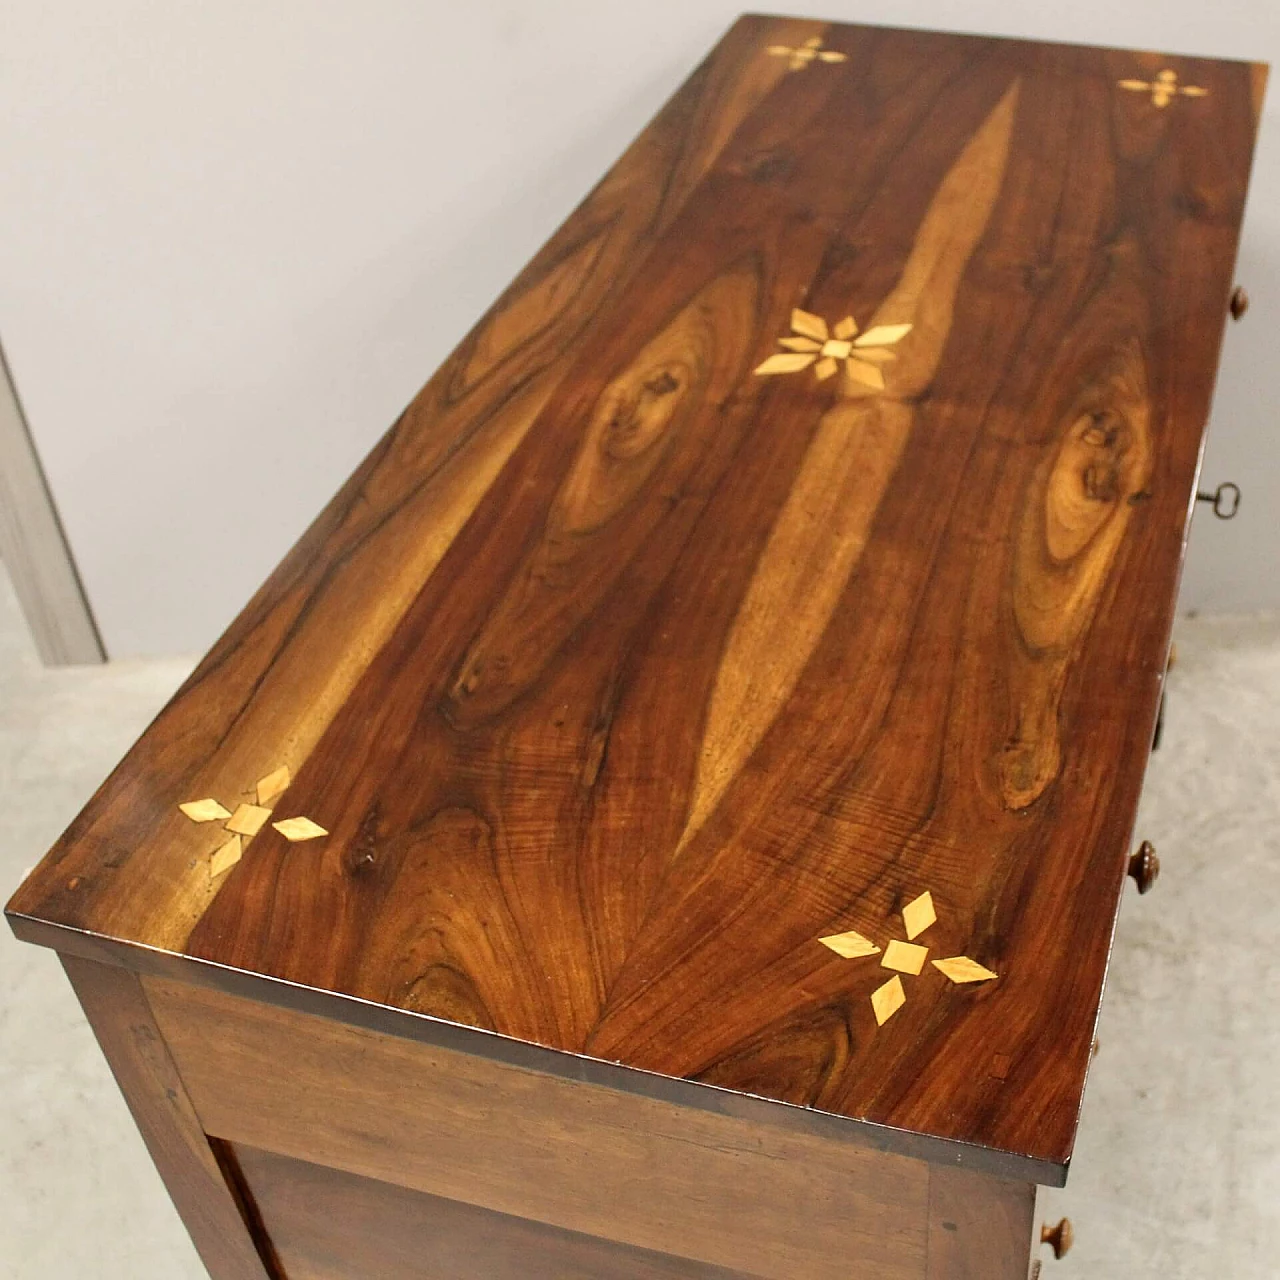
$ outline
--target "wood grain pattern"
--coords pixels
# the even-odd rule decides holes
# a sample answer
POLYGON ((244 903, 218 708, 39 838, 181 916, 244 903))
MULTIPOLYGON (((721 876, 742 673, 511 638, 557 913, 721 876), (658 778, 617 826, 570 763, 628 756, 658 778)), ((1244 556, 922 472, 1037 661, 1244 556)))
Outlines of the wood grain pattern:
POLYGON ((1018 93, 1015 83, 963 149, 928 207, 897 287, 875 313, 871 328, 888 323, 911 325, 912 332, 902 343, 887 394, 854 385, 851 399, 837 402, 824 414, 762 552, 729 632, 709 704, 688 822, 680 847, 699 830, 791 695, 830 619, 866 546, 874 519, 912 431, 915 402, 935 374, 951 324, 959 281, 990 216, 1001 185, 1018 93))
POLYGON ((219 888, 191 858, 212 853, 217 840, 195 841, 163 804, 196 795, 234 796, 243 783, 285 763, 297 769, 392 632, 545 404, 573 368, 582 336, 619 295, 740 123, 788 72, 784 64, 759 56, 761 39, 779 32, 801 40, 822 24, 743 18, 698 69, 439 370, 241 614, 48 857, 49 882, 24 885, 9 911, 51 916, 72 926, 179 950, 219 888))
POLYGON ((741 20, 419 396, 10 904, 15 930, 59 924, 621 1064, 933 1137, 1063 1175, 1070 1156, 1139 789, 1156 712, 1191 492, 1209 407, 1251 157, 1261 74, 1248 64, 750 17, 741 20), (966 958, 992 978, 948 982, 929 964, 880 1026, 870 997, 886 976, 873 956, 841 956, 820 940, 854 932, 882 944, 925 887, 937 906, 929 957, 966 958), (293 780, 279 803, 330 833, 304 846, 265 826, 225 876, 207 875, 222 828, 191 824, 175 806, 195 796, 253 803, 247 783, 284 764, 293 780), (858 377, 755 373, 801 314, 822 319, 837 367, 854 333, 907 324, 858 377), (1118 84, 1168 68, 1208 93, 1160 107, 1118 84), (771 56, 815 40, 843 61, 771 56))
POLYGON ((276 1280, 263 1261, 197 1118, 186 1090, 152 1015, 138 977, 123 970, 71 957, 62 957, 63 966, 155 1163, 205 1265, 218 1280, 276 1280))
POLYGON ((787 1133, 728 1114, 713 1114, 524 1070, 181 984, 143 978, 145 989, 206 1131, 218 1138, 594 1237, 776 1280, 842 1280, 861 1273, 883 1280, 919 1280, 925 1267, 930 1166, 920 1161, 855 1145, 787 1133))
POLYGON ((374 1277, 378 1280, 564 1280, 753 1280, 746 1274, 575 1233, 240 1145, 233 1148, 288 1280, 350 1280, 354 1277, 374 1277))

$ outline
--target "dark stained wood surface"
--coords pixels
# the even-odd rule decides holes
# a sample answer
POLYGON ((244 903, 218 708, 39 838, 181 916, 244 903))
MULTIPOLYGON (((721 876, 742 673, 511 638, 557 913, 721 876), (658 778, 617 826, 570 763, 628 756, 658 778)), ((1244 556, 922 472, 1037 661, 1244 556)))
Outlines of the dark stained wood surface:
POLYGON ((191 956, 652 1071, 1065 1167, 1069 1158, 1164 664, 1187 519, 1228 300, 1264 72, 1241 63, 748 17, 741 20, 410 406, 9 905, 14 929, 33 937, 49 924, 191 956), (790 331, 794 307, 835 322, 913 327, 888 345, 882 392, 843 376, 754 373, 790 331), (869 997, 890 975, 877 956, 844 960, 817 939, 855 929, 882 946, 903 936, 900 909, 929 890, 939 919, 919 940, 934 958, 966 955, 999 976, 955 986, 930 965, 902 979, 907 1003, 879 1027, 869 997), (182 817, 177 803, 212 796, 232 806, 282 762, 295 776, 275 816, 307 815, 330 834, 291 845, 267 825, 225 877, 211 878, 207 860, 225 834, 182 817), (1152 82, 1166 66, 1194 90, 1164 104, 1120 81, 1152 82), (769 49, 815 38, 844 59, 792 65, 769 49))

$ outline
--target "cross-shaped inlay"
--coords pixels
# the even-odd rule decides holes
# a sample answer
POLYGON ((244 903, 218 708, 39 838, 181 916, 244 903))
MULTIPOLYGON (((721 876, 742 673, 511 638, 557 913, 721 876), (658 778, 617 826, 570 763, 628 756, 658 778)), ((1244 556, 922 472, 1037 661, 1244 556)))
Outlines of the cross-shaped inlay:
MULTIPOLYGON (((877 1024, 882 1026, 906 1003, 906 992, 900 975, 917 976, 922 973, 930 948, 913 941, 937 921, 937 915, 931 895, 927 890, 905 906, 901 914, 907 940, 890 940, 884 949, 880 967, 895 971, 894 976, 877 988, 870 997, 877 1024)), ((931 964, 954 984, 967 984, 995 979, 998 975, 966 955, 932 960, 931 964)), ((856 930, 819 938, 822 944, 846 959, 853 959, 882 953, 882 948, 856 930)))
POLYGON ((1162 110, 1177 96, 1200 98, 1208 95, 1208 89, 1194 85, 1180 85, 1176 71, 1167 68, 1160 71, 1152 81, 1136 79, 1122 79, 1118 83, 1121 88, 1134 92, 1150 93, 1153 105, 1162 110))
MULTIPOLYGON (((258 781, 253 792, 256 803, 240 802, 233 812, 211 797, 179 804, 180 811, 194 823, 221 822, 229 837, 212 854, 209 861, 210 876, 215 879, 233 867, 242 857, 245 844, 260 831, 272 814, 275 803, 292 782, 287 765, 281 765, 258 781)), ((270 825, 290 842, 301 842, 327 835, 327 830, 307 817, 297 816, 276 821, 270 825)))
POLYGON ((771 56, 788 58, 790 71, 802 70, 817 61, 828 63, 839 63, 847 60, 847 55, 838 51, 822 49, 822 37, 812 37, 799 46, 773 45, 768 47, 767 51, 771 56))

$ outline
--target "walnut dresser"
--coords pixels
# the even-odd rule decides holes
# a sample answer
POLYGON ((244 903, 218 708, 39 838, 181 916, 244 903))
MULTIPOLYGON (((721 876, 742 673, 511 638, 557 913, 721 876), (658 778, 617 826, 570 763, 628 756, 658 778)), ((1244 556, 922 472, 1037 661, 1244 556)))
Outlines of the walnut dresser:
POLYGON ((8 905, 15 933, 57 950, 187 1228, 216 1280, 1024 1279, 1070 1241, 1035 1215, 1036 1186, 1065 1182, 1126 873, 1147 888, 1157 864, 1131 830, 1162 691, 1177 584, 1225 320, 1265 68, 1239 62, 755 17, 739 20, 405 411, 8 905))

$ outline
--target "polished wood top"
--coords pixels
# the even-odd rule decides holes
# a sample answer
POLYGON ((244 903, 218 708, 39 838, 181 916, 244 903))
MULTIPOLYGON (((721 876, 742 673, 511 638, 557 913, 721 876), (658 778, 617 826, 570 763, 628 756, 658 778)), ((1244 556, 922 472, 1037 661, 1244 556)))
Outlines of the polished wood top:
POLYGON ((1055 1181, 1068 1162, 1164 666, 1183 542, 1227 306, 1264 71, 1243 63, 752 17, 741 19, 444 365, 269 580, 9 905, 17 933, 64 947, 86 934, 175 953, 632 1067, 883 1125, 877 1142, 913 1134, 1004 1154, 1004 1171, 1055 1181))

